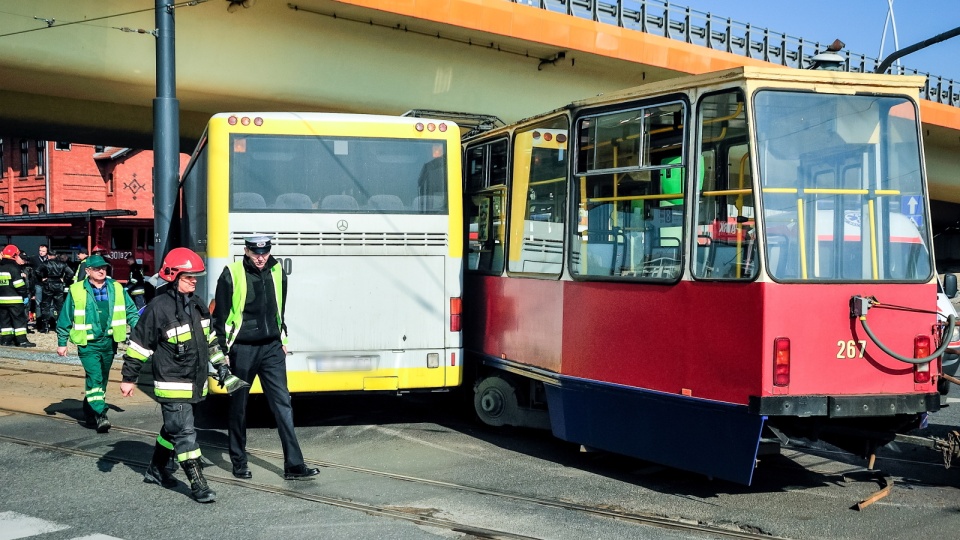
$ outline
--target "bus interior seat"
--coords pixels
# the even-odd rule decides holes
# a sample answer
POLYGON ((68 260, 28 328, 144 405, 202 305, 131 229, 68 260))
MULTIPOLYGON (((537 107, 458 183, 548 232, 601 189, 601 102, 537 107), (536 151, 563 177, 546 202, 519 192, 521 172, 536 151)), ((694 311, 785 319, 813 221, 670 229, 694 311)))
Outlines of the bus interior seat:
POLYGON ((320 204, 320 209, 325 210, 358 210, 359 206, 355 198, 349 195, 328 195, 323 198, 320 204))
POLYGON ((370 210, 404 210, 405 208, 401 199, 395 195, 383 194, 373 195, 368 199, 367 205, 370 210))
POLYGON ((313 209, 313 204, 312 199, 307 195, 303 193, 297 193, 284 193, 279 195, 275 201, 274 208, 281 209, 313 209))
POLYGON ((266 203, 264 198, 261 194, 254 192, 235 192, 233 195, 233 209, 259 209, 266 208, 266 203))
POLYGON ((432 195, 427 195, 425 196, 419 196, 414 198, 412 206, 414 210, 442 210, 444 199, 442 196, 432 195))

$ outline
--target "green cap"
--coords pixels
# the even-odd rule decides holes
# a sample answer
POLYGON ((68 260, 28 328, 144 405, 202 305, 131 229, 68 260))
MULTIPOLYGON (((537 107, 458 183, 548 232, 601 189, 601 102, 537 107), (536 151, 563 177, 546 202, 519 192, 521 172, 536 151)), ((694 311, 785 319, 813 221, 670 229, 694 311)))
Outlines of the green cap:
POLYGON ((109 266, 106 260, 100 255, 95 254, 90 256, 85 259, 86 268, 96 268, 109 266))

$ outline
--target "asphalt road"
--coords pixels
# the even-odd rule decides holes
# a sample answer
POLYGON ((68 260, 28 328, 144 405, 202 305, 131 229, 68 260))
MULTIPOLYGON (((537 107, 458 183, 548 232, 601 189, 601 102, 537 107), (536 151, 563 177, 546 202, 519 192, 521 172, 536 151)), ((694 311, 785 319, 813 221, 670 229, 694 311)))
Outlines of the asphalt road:
MULTIPOLYGON (((785 448, 780 455, 763 459, 749 488, 606 453, 586 453, 543 432, 516 429, 490 430, 475 424, 454 395, 388 396, 327 396, 294 398, 297 431, 307 459, 322 469, 316 482, 284 482, 278 437, 262 402, 255 402, 248 442, 254 479, 245 483, 229 475, 223 400, 206 403, 198 422, 204 455, 215 464, 206 470, 219 501, 207 506, 192 501, 182 472, 178 488, 169 491, 141 481, 161 419, 156 404, 144 393, 123 401, 118 393, 118 372, 107 391, 116 428, 101 436, 79 424, 83 371, 73 363, 19 350, 0 353, 0 539, 31 537, 14 531, 44 531, 42 539, 95 538, 478 538, 720 538, 724 536, 835 539, 954 538, 960 522, 960 472, 944 468, 932 450, 906 446, 880 454, 876 467, 894 482, 890 494, 859 512, 850 507, 881 489, 879 475, 863 471, 864 461, 823 446, 785 448)), ((960 401, 933 416, 927 432, 941 436, 960 425, 960 401)), ((710 452, 711 434, 704 434, 703 452, 710 452)))

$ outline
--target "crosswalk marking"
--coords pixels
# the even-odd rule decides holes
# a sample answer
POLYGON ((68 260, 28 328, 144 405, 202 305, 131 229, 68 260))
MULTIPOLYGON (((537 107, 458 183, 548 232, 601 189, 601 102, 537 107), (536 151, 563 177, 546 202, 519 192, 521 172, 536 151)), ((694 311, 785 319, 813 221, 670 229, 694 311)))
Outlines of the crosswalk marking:
MULTIPOLYGON (((0 540, 15 540, 69 529, 70 526, 10 511, 0 512, 0 540)), ((72 538, 71 540, 124 540, 116 537, 98 533, 79 537, 72 538)))
POLYGON ((6 512, 0 512, 0 540, 12 540, 59 531, 69 528, 69 526, 56 523, 13 512, 8 511, 6 512))

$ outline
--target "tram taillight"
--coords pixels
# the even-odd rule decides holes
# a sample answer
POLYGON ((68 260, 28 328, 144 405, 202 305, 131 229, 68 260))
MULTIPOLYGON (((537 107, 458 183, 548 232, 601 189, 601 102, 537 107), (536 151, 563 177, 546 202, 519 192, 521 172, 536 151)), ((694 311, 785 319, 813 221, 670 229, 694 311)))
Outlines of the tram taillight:
POLYGON ((461 331, 462 301, 460 297, 450 297, 450 332, 457 332, 461 331))
POLYGON ((775 386, 788 386, 790 381, 790 342, 789 338, 780 337, 775 339, 774 358, 774 379, 773 381, 775 386))
MULTIPOLYGON (((916 335, 914 342, 914 358, 923 358, 931 355, 931 341, 930 336, 924 335, 916 335)), ((914 365, 914 383, 929 383, 931 379, 930 366, 930 362, 914 365)))

